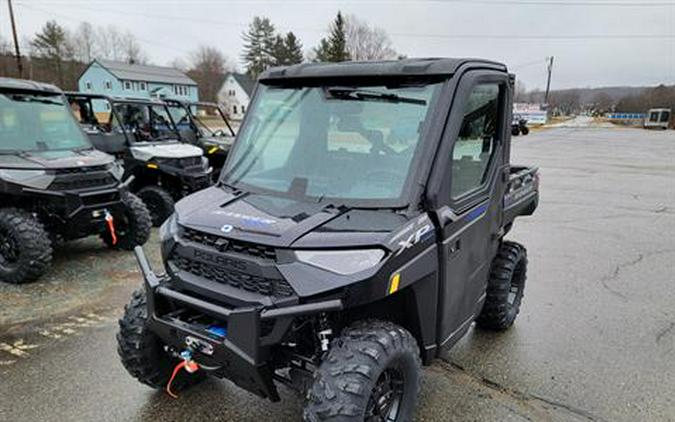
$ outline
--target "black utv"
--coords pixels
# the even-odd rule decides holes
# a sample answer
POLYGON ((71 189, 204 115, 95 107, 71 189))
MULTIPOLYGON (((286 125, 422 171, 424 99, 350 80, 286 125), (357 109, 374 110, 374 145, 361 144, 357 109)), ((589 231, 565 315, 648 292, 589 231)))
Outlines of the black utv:
POLYGON ((94 146, 100 150, 115 155, 124 166, 125 172, 124 177, 134 176, 129 188, 144 201, 150 212, 153 225, 158 226, 173 213, 175 201, 191 193, 210 186, 211 169, 201 149, 187 143, 180 137, 167 106, 161 100, 108 97, 103 95, 84 93, 66 93, 68 100, 75 115, 94 146))
POLYGON ((510 123, 514 80, 503 64, 473 59, 409 59, 397 61, 301 65, 273 69, 261 74, 251 105, 217 185, 178 201, 175 214, 159 229, 166 273, 157 274, 150 268, 141 248, 135 248, 146 285, 134 294, 119 325, 118 350, 125 368, 141 382, 172 393, 209 375, 225 378, 262 397, 279 400, 277 384, 284 384, 306 394, 305 421, 411 421, 420 389, 421 368, 457 342, 473 323, 488 330, 505 330, 513 324, 523 299, 527 261, 525 247, 505 239, 517 216, 533 214, 538 200, 537 168, 510 165, 510 123))
POLYGON ((213 176, 217 178, 224 164, 235 138, 235 133, 223 111, 217 104, 206 102, 189 102, 172 99, 164 99, 182 138, 186 141, 200 147, 208 158, 213 171, 213 176))
POLYGON ((122 181, 123 169, 111 156, 95 150, 71 114, 63 93, 54 86, 22 80, 0 78, 0 282, 19 283, 34 281, 46 271, 50 264, 54 247, 60 242, 99 234, 108 246, 130 250, 145 243, 149 236, 151 226, 149 212, 141 200, 129 192, 122 181))

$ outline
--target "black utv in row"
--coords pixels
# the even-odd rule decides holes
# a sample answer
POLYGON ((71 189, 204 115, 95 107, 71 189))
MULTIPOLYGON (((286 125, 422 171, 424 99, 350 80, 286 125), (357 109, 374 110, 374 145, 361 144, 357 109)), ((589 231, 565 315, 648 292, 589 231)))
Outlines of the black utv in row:
POLYGON ((218 104, 206 102, 191 102, 172 99, 163 100, 168 106, 174 121, 180 133, 182 139, 201 148, 208 159, 210 165, 213 169, 213 175, 216 180, 223 166, 234 141, 235 133, 227 118, 218 104))
POLYGON ((125 169, 124 177, 134 176, 129 188, 142 199, 149 209, 154 226, 159 226, 173 213, 175 201, 193 192, 208 187, 211 183, 211 169, 201 149, 183 141, 166 105, 158 100, 109 97, 104 95, 84 93, 68 93, 67 97, 73 111, 92 143, 100 150, 116 156, 125 169))
POLYGON ((73 117, 63 93, 54 86, 21 80, 0 78, 0 282, 21 283, 35 280, 47 270, 51 261, 54 246, 60 242, 97 234, 110 246, 130 250, 145 243, 149 236, 151 226, 149 212, 141 200, 129 192, 123 181, 123 169, 112 156, 95 150, 73 117))
POLYGON ((525 247, 505 239, 517 216, 533 214, 538 200, 537 168, 510 165, 513 78, 503 64, 473 59, 409 59, 397 61, 300 65, 269 70, 261 76, 254 97, 217 185, 184 198, 176 204, 176 213, 160 228, 165 274, 154 273, 140 247, 135 250, 146 283, 134 294, 119 325, 118 350, 125 368, 138 380, 153 387, 176 391, 210 375, 225 378, 262 397, 279 400, 277 384, 289 386, 305 394, 305 421, 411 421, 421 387, 421 368, 457 342, 474 323, 485 329, 505 330, 513 324, 523 299, 527 260, 525 247))

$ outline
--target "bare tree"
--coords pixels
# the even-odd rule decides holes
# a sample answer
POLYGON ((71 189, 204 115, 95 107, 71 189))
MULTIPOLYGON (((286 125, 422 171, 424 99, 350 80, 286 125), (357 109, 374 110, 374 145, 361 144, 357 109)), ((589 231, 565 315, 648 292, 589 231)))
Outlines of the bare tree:
POLYGON ((96 51, 96 57, 106 59, 131 63, 148 63, 148 57, 141 47, 136 37, 128 31, 124 32, 113 25, 109 25, 106 27, 97 28, 95 39, 96 51))
POLYGON ((189 64, 187 74, 199 85, 199 95, 202 100, 214 102, 217 101, 217 94, 224 80, 226 73, 234 67, 230 65, 228 60, 221 51, 214 47, 203 45, 189 55, 189 64))
POLYGON ((148 62, 148 58, 147 54, 143 51, 139 43, 133 34, 126 32, 122 37, 122 60, 128 63, 137 64, 145 64, 148 62))
POLYGON ((515 85, 514 102, 527 102, 527 90, 525 85, 522 81, 518 80, 516 80, 515 85))
POLYGON ((71 43, 74 49, 74 55, 76 60, 85 63, 91 62, 98 54, 98 47, 96 34, 93 26, 87 22, 82 22, 71 36, 71 43))
POLYGON ((346 46, 352 60, 374 60, 393 59, 397 58, 397 52, 393 49, 391 40, 385 30, 376 26, 372 26, 365 21, 358 18, 354 15, 348 15, 346 18, 346 46))
POLYGON ((0 55, 6 55, 11 54, 11 44, 0 35, 0 55))

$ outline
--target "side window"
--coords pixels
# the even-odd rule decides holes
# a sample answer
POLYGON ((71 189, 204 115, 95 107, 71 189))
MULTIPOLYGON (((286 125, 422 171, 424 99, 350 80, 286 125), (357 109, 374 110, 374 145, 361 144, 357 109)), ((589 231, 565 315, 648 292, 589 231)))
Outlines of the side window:
POLYGON ((452 160, 451 196, 454 199, 478 188, 483 184, 498 140, 498 131, 500 126, 499 115, 500 85, 496 83, 475 85, 470 95, 464 114, 464 118, 457 141, 454 146, 452 160))
POLYGON ((669 122, 670 118, 670 112, 668 111, 662 111, 661 118, 661 122, 669 122))

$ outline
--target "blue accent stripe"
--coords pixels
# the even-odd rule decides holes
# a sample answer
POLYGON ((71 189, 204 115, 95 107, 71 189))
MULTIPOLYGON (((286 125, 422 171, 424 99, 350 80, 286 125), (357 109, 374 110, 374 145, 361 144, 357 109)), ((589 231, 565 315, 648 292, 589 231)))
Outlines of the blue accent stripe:
POLYGON ((469 212, 465 218, 466 222, 470 222, 478 218, 485 213, 488 207, 487 203, 480 206, 469 212))

